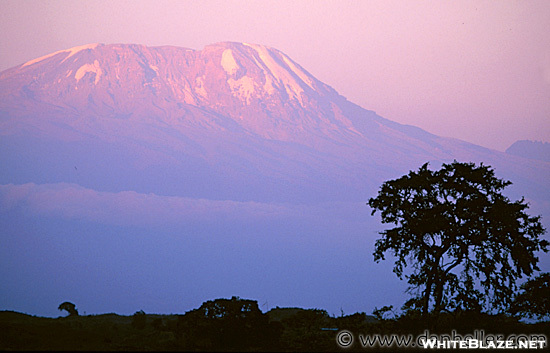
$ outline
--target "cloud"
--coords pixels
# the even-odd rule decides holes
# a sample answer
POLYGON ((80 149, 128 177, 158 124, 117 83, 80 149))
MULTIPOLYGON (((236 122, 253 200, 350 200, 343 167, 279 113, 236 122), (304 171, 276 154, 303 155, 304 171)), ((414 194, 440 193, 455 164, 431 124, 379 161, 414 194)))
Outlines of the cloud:
POLYGON ((150 194, 143 194, 132 191, 112 192, 105 192, 84 188, 78 185, 65 183, 51 184, 40 184, 29 183, 20 185, 9 184, 0 186, 0 213, 16 209, 22 210, 33 215, 60 217, 67 219, 88 220, 107 224, 149 226, 158 226, 198 221, 229 220, 243 221, 256 220, 272 220, 303 215, 306 207, 298 205, 271 204, 254 202, 242 202, 226 200, 212 200, 150 194))

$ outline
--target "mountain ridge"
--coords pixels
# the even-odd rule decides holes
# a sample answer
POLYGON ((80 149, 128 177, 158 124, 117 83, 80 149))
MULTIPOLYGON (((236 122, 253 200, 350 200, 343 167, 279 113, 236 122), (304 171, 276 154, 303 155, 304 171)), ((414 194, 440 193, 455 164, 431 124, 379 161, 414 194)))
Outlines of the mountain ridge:
POLYGON ((523 140, 518 140, 508 147, 505 152, 509 154, 526 158, 538 160, 546 162, 550 162, 550 143, 546 142, 539 141, 523 140))

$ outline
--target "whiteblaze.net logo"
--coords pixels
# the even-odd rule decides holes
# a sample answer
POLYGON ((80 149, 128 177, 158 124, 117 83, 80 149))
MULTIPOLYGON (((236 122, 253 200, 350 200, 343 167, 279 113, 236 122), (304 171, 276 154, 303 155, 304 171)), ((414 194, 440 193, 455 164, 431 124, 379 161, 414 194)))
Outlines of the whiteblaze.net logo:
POLYGON ((358 340, 349 330, 343 330, 338 332, 336 339, 338 346, 342 348, 349 348, 358 343, 364 348, 378 348, 382 347, 405 348, 444 349, 544 349, 548 348, 546 335, 540 334, 535 334, 527 335, 523 334, 506 336, 498 334, 487 334, 482 330, 477 330, 472 334, 460 335, 454 330, 449 334, 440 335, 432 334, 426 330, 421 336, 389 334, 391 335, 358 335, 358 340))

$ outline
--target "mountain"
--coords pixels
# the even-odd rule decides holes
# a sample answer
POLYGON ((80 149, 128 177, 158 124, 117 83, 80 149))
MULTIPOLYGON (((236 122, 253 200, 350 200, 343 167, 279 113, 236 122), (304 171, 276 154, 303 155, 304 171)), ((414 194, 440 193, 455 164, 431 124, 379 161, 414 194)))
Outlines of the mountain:
POLYGON ((505 152, 512 155, 521 156, 519 157, 534 159, 547 162, 550 162, 550 143, 537 141, 523 140, 519 140, 512 144, 505 152))
POLYGON ((438 137, 416 127, 401 125, 385 119, 348 101, 329 86, 319 81, 298 64, 278 50, 260 45, 233 43, 217 43, 200 51, 175 47, 148 47, 141 45, 112 45, 92 44, 52 53, 0 73, 0 132, 2 136, 2 161, 6 167, 0 175, 0 183, 34 182, 38 183, 75 182, 83 186, 105 191, 134 190, 140 192, 220 199, 292 202, 309 202, 313 200, 347 200, 364 201, 383 180, 397 176, 428 161, 434 164, 455 159, 488 162, 504 173, 515 172, 519 164, 536 172, 527 172, 529 187, 546 191, 548 169, 527 161, 511 161, 508 156, 461 141, 438 137))
MULTIPOLYGON (((201 50, 162 46, 92 44, 59 51, 0 72, 0 277, 8 290, 0 291, 2 309, 54 316, 60 303, 69 300, 88 313, 112 311, 131 314, 138 310, 160 313, 186 312, 208 299, 241 296, 280 306, 325 308, 331 313, 368 312, 377 307, 404 303, 404 285, 391 275, 391 263, 372 263, 373 244, 382 226, 365 204, 385 180, 399 177, 429 161, 433 168, 455 159, 493 166, 498 177, 514 181, 507 194, 515 199, 525 196, 531 206, 530 214, 542 214, 546 227, 550 216, 550 164, 484 148, 459 140, 436 136, 416 127, 395 123, 349 101, 279 50, 260 45, 228 42, 210 45, 201 50)), ((549 259, 541 256, 541 269, 550 269, 549 259)))

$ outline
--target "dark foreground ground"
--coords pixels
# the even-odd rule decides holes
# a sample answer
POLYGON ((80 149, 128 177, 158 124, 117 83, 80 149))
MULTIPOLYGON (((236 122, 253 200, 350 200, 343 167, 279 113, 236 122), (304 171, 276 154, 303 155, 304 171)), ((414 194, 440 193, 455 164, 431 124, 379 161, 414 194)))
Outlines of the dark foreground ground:
MULTIPOLYGON (((210 312, 195 310, 182 315, 156 315, 139 312, 131 316, 109 314, 52 318, 37 317, 11 311, 0 311, 0 351, 17 350, 117 351, 381 351, 396 351, 398 347, 395 341, 391 347, 382 349, 379 344, 367 349, 361 342, 368 335, 373 338, 375 334, 412 336, 412 345, 427 330, 432 334, 469 334, 485 335, 500 334, 506 336, 523 334, 550 337, 550 323, 524 324, 508 317, 477 314, 447 315, 426 322, 418 318, 404 318, 397 320, 376 320, 371 316, 360 313, 335 318, 330 316, 323 310, 308 310, 296 308, 275 308, 265 314, 248 312, 237 315, 218 314, 210 308, 210 312), (350 347, 343 348, 337 344, 337 334, 345 329, 350 333, 340 337, 342 343, 350 347)), ((415 348, 406 350, 427 350, 415 348)))

